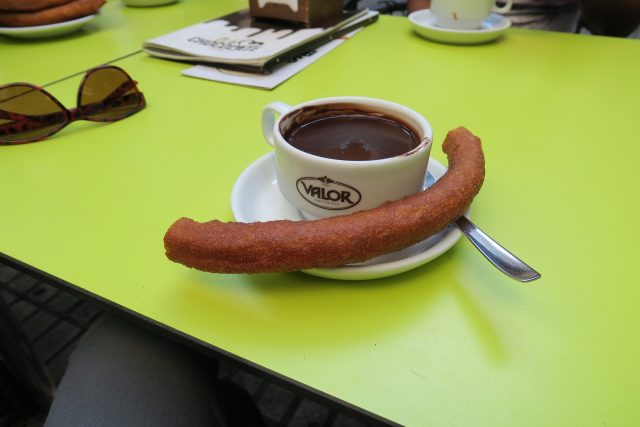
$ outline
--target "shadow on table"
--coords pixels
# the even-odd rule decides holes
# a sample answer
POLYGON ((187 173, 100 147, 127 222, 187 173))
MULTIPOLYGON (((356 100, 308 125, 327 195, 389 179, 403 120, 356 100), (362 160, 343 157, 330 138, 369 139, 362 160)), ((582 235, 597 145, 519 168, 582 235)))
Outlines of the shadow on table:
POLYGON ((194 271, 190 272, 182 294, 175 304, 189 305, 190 313, 211 326, 230 318, 242 320, 229 327, 216 329, 215 336, 237 340, 242 338, 285 347, 289 345, 315 347, 351 345, 356 341, 366 344, 380 342, 419 328, 416 324, 428 322, 430 314, 439 305, 453 299, 465 321, 484 349, 489 359, 500 362, 507 356, 497 330, 487 315, 466 288, 464 275, 459 275, 454 282, 441 266, 453 263, 462 270, 460 251, 455 248, 437 259, 417 269, 393 277, 364 281, 342 281, 319 278, 302 273, 243 275, 216 275, 194 271), (190 305, 194 299, 206 303, 190 305))

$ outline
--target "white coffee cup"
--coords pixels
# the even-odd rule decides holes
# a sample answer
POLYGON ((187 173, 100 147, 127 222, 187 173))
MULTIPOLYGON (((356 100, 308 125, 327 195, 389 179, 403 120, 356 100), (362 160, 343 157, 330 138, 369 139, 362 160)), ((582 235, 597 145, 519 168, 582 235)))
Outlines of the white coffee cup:
POLYGON ((499 13, 506 13, 512 8, 512 0, 507 0, 505 5, 499 9, 495 4, 495 0, 432 0, 430 10, 435 19, 436 25, 443 28, 462 30, 472 30, 481 28, 483 22, 492 12, 499 13))
POLYGON ((307 219, 324 218, 374 208, 387 201, 398 199, 422 190, 432 143, 432 129, 426 119, 416 112, 404 106, 391 102, 377 99, 358 97, 335 97, 313 100, 293 107, 280 102, 269 103, 264 109, 262 115, 262 130, 267 143, 274 148, 277 183, 280 191, 286 200, 301 211, 307 219), (401 155, 375 160, 339 160, 310 154, 291 145, 286 141, 284 135, 311 114, 337 114, 347 110, 354 110, 368 115, 386 117, 404 125, 414 132, 419 139, 418 146, 401 155))

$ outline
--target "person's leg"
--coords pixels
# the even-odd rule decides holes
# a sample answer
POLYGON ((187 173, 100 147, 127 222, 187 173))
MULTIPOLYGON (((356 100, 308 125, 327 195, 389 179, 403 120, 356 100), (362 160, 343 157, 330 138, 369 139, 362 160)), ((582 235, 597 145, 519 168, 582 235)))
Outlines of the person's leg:
POLYGON ((210 361, 197 353, 156 335, 149 330, 116 318, 106 317, 93 326, 84 336, 70 357, 68 368, 58 389, 45 425, 49 427, 97 426, 172 426, 227 426, 226 416, 224 412, 224 399, 215 383, 215 374, 210 361))

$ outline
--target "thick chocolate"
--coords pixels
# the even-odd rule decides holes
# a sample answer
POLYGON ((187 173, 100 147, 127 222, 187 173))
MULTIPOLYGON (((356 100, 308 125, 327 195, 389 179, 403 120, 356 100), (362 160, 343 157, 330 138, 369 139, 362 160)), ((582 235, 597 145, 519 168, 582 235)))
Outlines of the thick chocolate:
POLYGON ((371 115, 361 112, 348 111, 344 112, 338 112, 332 115, 324 115, 295 125, 284 135, 289 144, 301 150, 314 155, 333 159, 357 161, 375 160, 398 156, 413 150, 420 144, 420 139, 410 128, 399 121, 390 118, 371 115))
POLYGON ((249 0, 250 11, 250 15, 254 18, 264 19, 263 18, 294 22, 309 27, 325 26, 329 23, 334 23, 341 18, 343 5, 342 0, 249 0))

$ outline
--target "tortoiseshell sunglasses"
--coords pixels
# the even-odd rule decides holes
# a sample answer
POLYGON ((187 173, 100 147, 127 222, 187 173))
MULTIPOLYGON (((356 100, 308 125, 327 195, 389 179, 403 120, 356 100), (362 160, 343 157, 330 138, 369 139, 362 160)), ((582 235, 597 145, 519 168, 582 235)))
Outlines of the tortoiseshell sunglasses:
POLYGON ((101 122, 110 122, 123 119, 143 109, 146 105, 143 94, 137 89, 135 81, 123 70, 115 66, 109 65, 97 67, 87 71, 79 87, 76 108, 67 109, 54 97, 42 88, 28 83, 13 83, 0 86, 0 144, 7 145, 20 144, 42 140, 54 134, 75 120, 85 120, 101 122))

